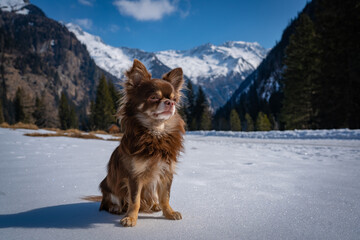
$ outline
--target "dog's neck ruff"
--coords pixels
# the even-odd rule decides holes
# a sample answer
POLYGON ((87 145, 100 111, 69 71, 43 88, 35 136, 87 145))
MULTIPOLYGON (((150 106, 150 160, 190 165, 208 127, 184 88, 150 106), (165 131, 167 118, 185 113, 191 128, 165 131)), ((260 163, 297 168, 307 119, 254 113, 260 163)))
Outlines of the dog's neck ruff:
POLYGON ((149 130, 149 133, 157 137, 161 137, 162 136, 166 133, 166 120, 159 119, 159 120, 150 119, 149 117, 142 113, 138 113, 136 116, 136 118, 142 126, 149 130))

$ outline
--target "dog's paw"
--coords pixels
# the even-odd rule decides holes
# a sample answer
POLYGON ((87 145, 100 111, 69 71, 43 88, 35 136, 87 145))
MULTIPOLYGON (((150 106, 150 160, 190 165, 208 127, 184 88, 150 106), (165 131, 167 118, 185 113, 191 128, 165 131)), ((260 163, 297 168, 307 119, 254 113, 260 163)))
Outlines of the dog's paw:
POLYGON ((125 227, 132 227, 136 225, 137 219, 136 219, 132 217, 123 217, 125 218, 121 219, 120 223, 125 227))
POLYGON ((110 212, 108 213, 120 215, 121 214, 120 207, 115 205, 113 206, 111 206, 108 211, 110 212))
POLYGON ((182 218, 182 216, 180 212, 179 212, 173 211, 175 212, 168 213, 164 213, 165 218, 172 220, 181 220, 182 218))
POLYGON ((161 208, 159 204, 154 204, 151 209, 152 211, 157 212, 161 211, 161 208))

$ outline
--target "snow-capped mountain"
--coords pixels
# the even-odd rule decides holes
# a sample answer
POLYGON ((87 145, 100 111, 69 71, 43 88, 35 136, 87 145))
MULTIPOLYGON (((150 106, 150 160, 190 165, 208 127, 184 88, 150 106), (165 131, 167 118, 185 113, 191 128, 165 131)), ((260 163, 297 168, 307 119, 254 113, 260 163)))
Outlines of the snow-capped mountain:
POLYGON ((163 62, 166 62, 168 66, 173 68, 181 65, 184 70, 184 74, 188 76, 194 83, 202 84, 201 79, 210 79, 211 82, 220 76, 226 76, 232 73, 233 74, 238 73, 242 75, 250 70, 253 71, 260 63, 265 56, 267 51, 257 43, 248 43, 238 41, 240 42, 227 42, 220 46, 216 46, 209 43, 189 50, 181 51, 167 50, 169 51, 161 51, 156 53, 157 57, 163 62))
POLYGON ((159 77, 164 73, 175 67, 182 67, 186 79, 190 80, 195 84, 202 87, 208 97, 213 109, 216 109, 224 104, 247 76, 253 72, 267 54, 267 50, 262 47, 257 43, 235 42, 227 42, 219 46, 208 44, 202 45, 189 50, 180 51, 174 50, 161 51, 153 53, 140 50, 123 47, 117 48, 107 45, 97 36, 92 35, 84 31, 77 25, 70 23, 66 25, 69 30, 74 33, 79 40, 86 46, 90 54, 98 66, 112 74, 118 78, 123 80, 125 70, 130 67, 134 58, 136 58, 143 62, 150 71, 154 77, 159 77))
POLYGON ((30 10, 26 9, 24 8, 30 4, 29 1, 25 0, 0 0, 0 8, 2 11, 13 12, 20 14, 27 15, 29 11, 30 10))
POLYGON ((239 42, 227 42, 219 46, 208 44, 202 45, 189 50, 181 51, 170 50, 166 51, 156 52, 156 56, 163 62, 167 64, 170 68, 182 67, 186 76, 194 83, 202 87, 207 95, 212 107, 216 109, 224 104, 231 96, 245 78, 255 70, 262 60, 266 57, 267 51, 257 43, 239 42))
POLYGON ((77 25, 70 23, 66 24, 66 26, 69 30, 75 34, 78 39, 84 44, 85 44, 90 54, 98 66, 103 69, 110 73, 122 81, 124 78, 124 73, 132 64, 134 58, 136 58, 143 62, 155 78, 156 77, 161 77, 161 73, 162 74, 170 70, 171 69, 158 60, 157 56, 153 53, 146 52, 139 49, 133 49, 125 47, 116 48, 108 45, 103 42, 100 37, 92 35, 84 31, 77 25))

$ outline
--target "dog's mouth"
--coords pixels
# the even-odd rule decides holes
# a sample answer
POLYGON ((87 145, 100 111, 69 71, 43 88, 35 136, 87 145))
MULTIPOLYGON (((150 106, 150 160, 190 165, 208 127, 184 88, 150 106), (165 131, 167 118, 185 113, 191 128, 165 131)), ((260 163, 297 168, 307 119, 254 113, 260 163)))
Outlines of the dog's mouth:
POLYGON ((171 111, 165 111, 158 113, 154 113, 154 116, 157 117, 163 115, 171 115, 174 113, 171 111))

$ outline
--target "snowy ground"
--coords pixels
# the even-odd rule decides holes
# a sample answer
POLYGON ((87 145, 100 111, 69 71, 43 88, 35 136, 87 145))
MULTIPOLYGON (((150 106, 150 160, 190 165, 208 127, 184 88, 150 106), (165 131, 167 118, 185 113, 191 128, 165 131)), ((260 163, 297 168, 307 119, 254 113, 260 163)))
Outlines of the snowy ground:
MULTIPOLYGON (((186 136, 186 152, 181 159, 172 189, 171 202, 173 208, 181 212, 184 220, 176 221, 165 220, 160 214, 140 214, 136 228, 122 228, 119 223, 121 216, 111 215, 105 212, 98 212, 99 203, 91 203, 81 200, 82 196, 99 194, 98 185, 105 175, 105 167, 112 151, 118 143, 110 141, 77 139, 61 137, 43 138, 22 136, 26 132, 34 132, 30 130, 12 130, 0 128, 0 239, 174 239, 360 239, 360 131, 347 131, 346 137, 341 137, 336 130, 326 137, 301 137, 303 132, 295 132, 291 135, 277 133, 278 138, 269 137, 272 133, 260 133, 264 137, 237 136, 233 134, 218 137, 216 133, 194 133, 186 136)), ((322 131, 315 132, 307 131, 315 136, 328 134, 322 131)))

